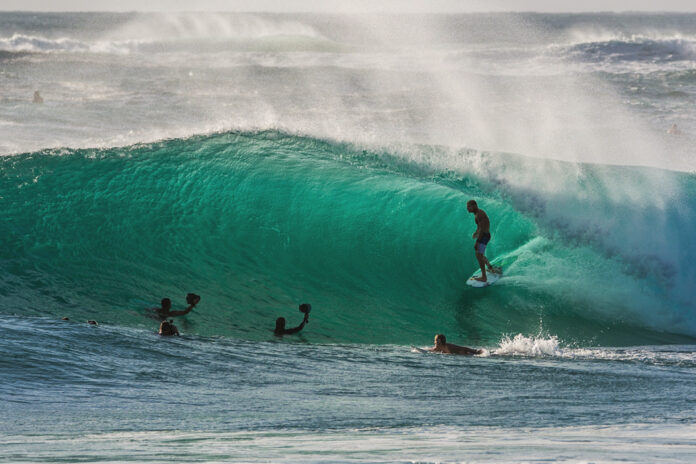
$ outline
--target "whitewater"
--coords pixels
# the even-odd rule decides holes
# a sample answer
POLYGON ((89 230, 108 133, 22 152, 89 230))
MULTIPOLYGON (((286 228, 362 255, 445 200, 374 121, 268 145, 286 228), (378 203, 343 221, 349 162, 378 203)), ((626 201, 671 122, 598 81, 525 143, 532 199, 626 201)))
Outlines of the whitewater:
POLYGON ((0 411, 7 419, 0 429, 0 462, 688 462, 696 452, 694 403, 696 364, 696 161, 693 150, 696 139, 696 16, 680 14, 508 14, 420 15, 1 13, 0 18, 0 238, 0 411), (486 254, 505 268, 504 278, 490 288, 472 289, 464 283, 477 267, 471 236, 476 227, 465 203, 474 198, 490 217, 492 238, 486 254), (203 298, 190 314, 175 319, 182 337, 160 338, 150 309, 169 296, 178 310, 191 290, 203 298), (421 353, 411 347, 429 347, 436 333, 445 333, 450 342, 484 349, 473 358, 421 353), (310 322, 299 335, 277 338, 271 333, 277 316, 300 323, 299 303, 312 303, 310 322), (44 103, 31 103, 36 90, 44 103))

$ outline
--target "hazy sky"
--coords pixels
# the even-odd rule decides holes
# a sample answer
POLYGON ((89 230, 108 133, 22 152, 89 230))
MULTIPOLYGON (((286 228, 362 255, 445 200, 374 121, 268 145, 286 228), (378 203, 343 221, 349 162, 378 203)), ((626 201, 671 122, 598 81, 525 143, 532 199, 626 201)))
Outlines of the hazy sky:
POLYGON ((449 12, 514 11, 570 12, 585 11, 686 11, 696 12, 696 0, 589 0, 580 1, 560 0, 311 0, 119 0, 0 0, 0 10, 41 11, 252 11, 256 12, 267 11, 283 12, 296 11, 338 12, 449 12))

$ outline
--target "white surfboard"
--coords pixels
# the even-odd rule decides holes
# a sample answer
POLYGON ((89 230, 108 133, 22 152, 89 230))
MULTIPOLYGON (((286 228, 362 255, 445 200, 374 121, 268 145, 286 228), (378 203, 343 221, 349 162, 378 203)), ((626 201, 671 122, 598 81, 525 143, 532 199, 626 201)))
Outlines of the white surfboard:
POLYGON ((485 287, 491 285, 495 283, 502 278, 502 270, 501 268, 499 273, 487 271, 487 282, 482 282, 474 279, 481 276, 481 270, 479 269, 466 281, 467 285, 477 288, 485 287))

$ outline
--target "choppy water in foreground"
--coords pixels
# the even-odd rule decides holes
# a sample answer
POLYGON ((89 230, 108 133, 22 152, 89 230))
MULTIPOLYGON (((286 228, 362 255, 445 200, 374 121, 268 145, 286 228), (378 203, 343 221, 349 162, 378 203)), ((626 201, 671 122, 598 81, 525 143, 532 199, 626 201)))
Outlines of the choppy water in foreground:
POLYGON ((0 436, 4 462, 54 462, 133 461, 137 462, 280 461, 314 462, 389 461, 576 461, 687 462, 696 444, 693 425, 696 418, 693 381, 696 364, 695 346, 670 345, 629 348, 562 348, 556 340, 525 338, 490 346, 484 356, 462 357, 415 353, 405 346, 261 342, 191 336, 172 339, 158 338, 148 331, 33 318, 2 316, 1 364, 4 380, 0 391, 4 421, 0 436))

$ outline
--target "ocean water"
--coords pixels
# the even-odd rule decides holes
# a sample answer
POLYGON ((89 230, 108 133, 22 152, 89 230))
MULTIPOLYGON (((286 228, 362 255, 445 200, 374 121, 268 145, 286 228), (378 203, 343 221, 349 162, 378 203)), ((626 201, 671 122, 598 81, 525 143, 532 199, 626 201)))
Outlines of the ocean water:
POLYGON ((696 454, 696 157, 696 14, 584 14, 362 15, 1 13, 0 18, 0 207, 0 462, 691 462, 696 454), (486 254, 506 269, 503 280, 483 290, 464 284, 477 267, 470 238, 475 226, 465 204, 472 197, 490 215, 493 237, 486 254), (199 306, 175 322, 183 336, 165 339, 155 334, 158 324, 148 309, 169 296, 178 310, 191 290, 203 296, 199 306), (422 354, 411 348, 428 346, 437 332, 446 334, 449 342, 483 348, 484 355, 469 357, 422 354), (271 333, 277 316, 299 324, 301 302, 312 303, 310 322, 299 335, 277 338, 271 333), (37 89, 45 102, 31 103, 37 89))

